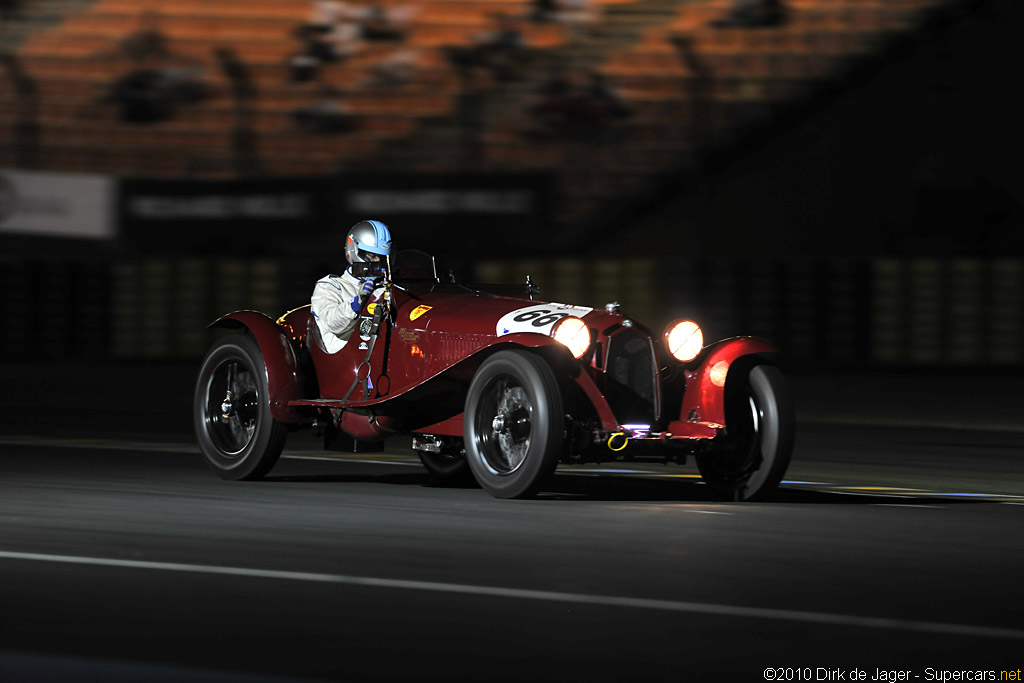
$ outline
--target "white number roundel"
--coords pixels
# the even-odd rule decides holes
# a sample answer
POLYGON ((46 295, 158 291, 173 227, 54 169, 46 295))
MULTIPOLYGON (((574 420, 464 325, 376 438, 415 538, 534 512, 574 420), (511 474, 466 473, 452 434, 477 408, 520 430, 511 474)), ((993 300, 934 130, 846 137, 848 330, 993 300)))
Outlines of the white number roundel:
POLYGON ((498 320, 495 333, 499 336, 522 332, 532 332, 544 334, 549 334, 553 325, 563 318, 573 316, 581 318, 593 310, 592 308, 580 307, 563 304, 549 303, 533 305, 511 311, 498 320))

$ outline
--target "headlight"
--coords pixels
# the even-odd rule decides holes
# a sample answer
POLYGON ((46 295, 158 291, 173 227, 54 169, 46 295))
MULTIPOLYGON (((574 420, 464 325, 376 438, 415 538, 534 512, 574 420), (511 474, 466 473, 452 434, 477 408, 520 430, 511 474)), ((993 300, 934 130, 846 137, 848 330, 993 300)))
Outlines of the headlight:
POLYGON ((694 322, 687 320, 671 323, 665 330, 664 337, 667 347, 672 356, 683 363, 695 359, 703 347, 703 335, 700 327, 694 322))
POLYGON ((555 340, 566 346, 576 359, 582 358, 590 348, 591 340, 589 329, 582 319, 575 317, 566 317, 557 322, 552 328, 551 335, 555 340))

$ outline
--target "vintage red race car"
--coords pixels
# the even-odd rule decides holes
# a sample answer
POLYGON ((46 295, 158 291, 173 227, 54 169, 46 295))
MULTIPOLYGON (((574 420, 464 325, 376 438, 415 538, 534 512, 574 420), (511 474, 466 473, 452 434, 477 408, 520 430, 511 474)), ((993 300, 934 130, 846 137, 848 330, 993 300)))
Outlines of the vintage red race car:
POLYGON ((502 498, 528 497, 541 490, 559 463, 601 462, 625 458, 683 462, 693 454, 703 480, 724 500, 763 498, 777 487, 788 465, 794 438, 794 410, 776 360, 778 351, 764 340, 740 336, 705 345, 698 325, 679 319, 656 335, 611 304, 602 309, 538 301, 535 286, 473 286, 438 277, 435 259, 421 252, 402 252, 381 267, 379 289, 371 296, 349 341, 338 353, 327 354, 306 305, 274 319, 255 311, 236 311, 217 320, 211 326, 238 330, 214 343, 201 365, 194 398, 194 423, 205 462, 224 479, 257 479, 269 473, 282 451, 288 432, 309 427, 323 433, 325 448, 352 451, 395 434, 411 434, 413 448, 429 472, 443 480, 475 479, 491 495, 502 498))

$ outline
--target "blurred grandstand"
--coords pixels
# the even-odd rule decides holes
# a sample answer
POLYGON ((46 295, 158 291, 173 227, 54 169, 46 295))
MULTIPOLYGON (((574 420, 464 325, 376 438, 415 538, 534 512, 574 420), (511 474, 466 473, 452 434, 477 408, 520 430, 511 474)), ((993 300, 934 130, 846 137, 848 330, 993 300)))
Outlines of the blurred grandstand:
POLYGON ((359 38, 350 51, 299 74, 313 4, 307 0, 20 0, 6 14, 0 32, 0 197, 0 232, 4 355, 136 358, 196 357, 208 344, 204 324, 223 311, 249 306, 274 314, 306 301, 315 277, 339 266, 339 232, 360 217, 384 218, 404 245, 446 253, 469 280, 513 281, 531 275, 546 297, 598 306, 615 299, 639 319, 658 324, 677 316, 696 316, 717 336, 742 333, 772 337, 797 362, 851 366, 887 364, 1016 367, 1024 364, 1024 211, 1011 178, 1019 136, 1004 109, 1011 96, 997 71, 1007 63, 1021 12, 1012 0, 786 0, 784 20, 768 26, 715 25, 731 11, 728 0, 594 0, 584 14, 539 16, 530 0, 391 0, 346 3, 357 18, 373 7, 402 11, 405 22, 395 36, 359 38), (512 30, 523 43, 497 62, 481 45, 501 30, 512 30), (30 212, 72 206, 54 227, 30 212))

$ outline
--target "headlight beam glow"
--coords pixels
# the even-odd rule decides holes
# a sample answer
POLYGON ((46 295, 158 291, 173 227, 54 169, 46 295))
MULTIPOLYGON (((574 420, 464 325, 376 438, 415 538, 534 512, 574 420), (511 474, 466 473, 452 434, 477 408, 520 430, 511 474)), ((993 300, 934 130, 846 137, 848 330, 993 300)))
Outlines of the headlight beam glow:
POLYGON ((693 321, 681 320, 670 324, 666 329, 664 336, 667 347, 672 356, 682 362, 687 362, 697 357, 703 347, 703 334, 699 325, 693 321))
POLYGON ((562 319, 552 327, 551 335, 555 340, 567 347, 574 358, 579 359, 583 357, 589 349, 591 344, 590 330, 582 319, 570 316, 562 319))

